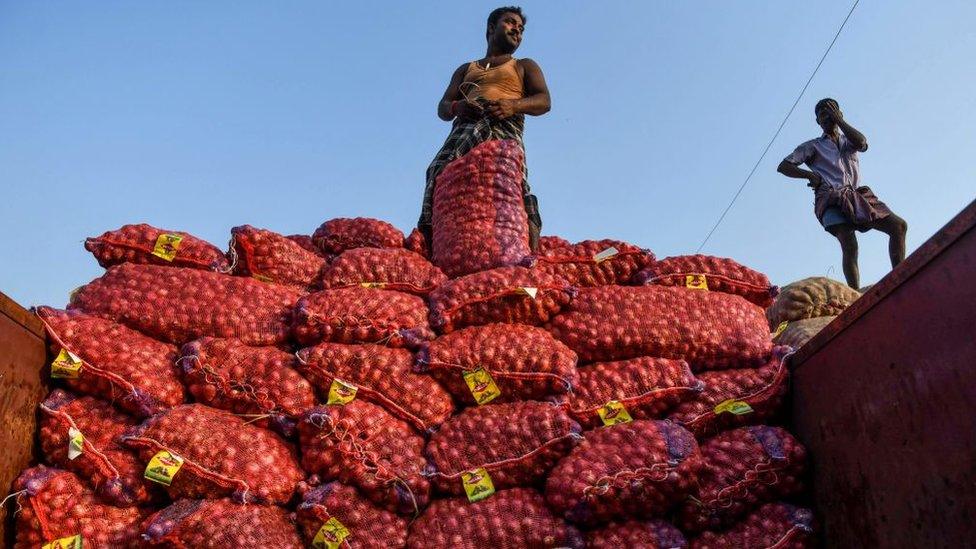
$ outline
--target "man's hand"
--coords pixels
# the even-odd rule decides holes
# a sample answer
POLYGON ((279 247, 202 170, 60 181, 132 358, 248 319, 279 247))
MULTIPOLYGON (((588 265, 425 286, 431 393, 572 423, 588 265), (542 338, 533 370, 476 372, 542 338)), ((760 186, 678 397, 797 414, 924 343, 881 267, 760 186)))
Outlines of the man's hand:
POLYGON ((509 99, 498 99, 500 100, 489 101, 487 104, 487 113, 493 118, 497 120, 501 120, 509 118, 517 114, 516 105, 516 101, 509 99))
POLYGON ((456 106, 454 110, 459 120, 466 122, 470 122, 475 121, 483 117, 484 111, 480 105, 464 100, 460 100, 455 103, 456 106))
POLYGON ((825 183, 820 175, 820 174, 811 171, 808 177, 808 182, 807 186, 815 190, 825 183))
POLYGON ((828 103, 825 107, 827 116, 835 123, 853 145, 856 150, 862 152, 867 151, 867 141, 865 135, 845 121, 843 114, 838 105, 834 103, 828 103))
POLYGON ((838 104, 834 102, 828 102, 824 107, 824 109, 827 113, 829 119, 838 124, 840 124, 844 120, 842 111, 840 109, 838 104))

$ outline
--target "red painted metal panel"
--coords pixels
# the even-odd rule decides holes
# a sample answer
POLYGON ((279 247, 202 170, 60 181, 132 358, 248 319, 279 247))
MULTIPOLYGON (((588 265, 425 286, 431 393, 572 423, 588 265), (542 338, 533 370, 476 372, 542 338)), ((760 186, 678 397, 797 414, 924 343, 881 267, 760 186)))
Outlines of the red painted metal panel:
POLYGON ((973 547, 976 529, 976 201, 793 356, 793 429, 812 452, 815 498, 828 547, 973 547))
MULTIPOLYGON (((10 492, 11 484, 22 469, 26 467, 33 458, 36 427, 36 414, 37 406, 47 393, 44 371, 47 356, 43 328, 37 318, 0 292, 0 499, 10 492)), ((6 529, 11 523, 7 518, 7 512, 17 507, 12 499, 0 511, 0 543, 12 541, 12 535, 6 529)))

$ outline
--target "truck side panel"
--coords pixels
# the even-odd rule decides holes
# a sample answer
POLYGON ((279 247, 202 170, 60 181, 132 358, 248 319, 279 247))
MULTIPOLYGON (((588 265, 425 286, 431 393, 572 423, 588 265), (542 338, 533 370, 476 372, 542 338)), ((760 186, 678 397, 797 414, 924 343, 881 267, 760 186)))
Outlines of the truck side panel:
POLYGON ((811 452, 814 470, 814 491, 825 539, 829 547, 971 547, 976 521, 976 346, 976 203, 972 204, 896 269, 874 287, 798 352, 793 361, 793 414, 795 431, 811 452))

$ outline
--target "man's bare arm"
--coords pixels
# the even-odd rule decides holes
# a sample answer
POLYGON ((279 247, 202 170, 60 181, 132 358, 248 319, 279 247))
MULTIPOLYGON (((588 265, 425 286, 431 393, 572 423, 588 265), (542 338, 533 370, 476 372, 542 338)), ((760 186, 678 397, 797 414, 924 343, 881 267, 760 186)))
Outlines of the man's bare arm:
POLYGON ((482 113, 481 109, 476 105, 467 102, 461 93, 460 86, 463 81, 467 68, 468 64, 464 63, 453 74, 450 82, 442 98, 438 104, 438 117, 445 121, 450 121, 454 119, 456 115, 464 119, 471 119, 480 117, 482 113), (451 112, 452 104, 456 101, 460 101, 455 108, 455 113, 451 112))
POLYGON ((866 138, 861 132, 852 126, 842 118, 835 120, 841 130, 855 148, 857 150, 863 152, 867 150, 868 146, 866 138))
POLYGON ((523 81, 525 90, 525 96, 517 102, 516 111, 522 113, 537 116, 547 113, 551 107, 551 99, 544 75, 541 69, 537 63, 531 59, 526 58, 521 61, 524 68, 524 77, 523 81))
POLYGON ((821 176, 815 172, 801 168, 785 160, 782 160, 777 169, 778 172, 790 178, 803 179, 808 179, 808 186, 815 189, 823 182, 821 176))

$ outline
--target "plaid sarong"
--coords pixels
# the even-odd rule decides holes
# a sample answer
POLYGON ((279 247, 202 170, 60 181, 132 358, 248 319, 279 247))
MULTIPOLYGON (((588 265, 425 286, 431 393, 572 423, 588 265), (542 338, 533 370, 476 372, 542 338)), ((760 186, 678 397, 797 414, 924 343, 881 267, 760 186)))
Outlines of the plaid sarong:
MULTIPOLYGON (((427 236, 429 242, 432 223, 434 189, 437 177, 447 164, 461 157, 478 145, 486 141, 496 139, 508 139, 517 141, 522 149, 524 155, 523 133, 524 129, 524 115, 517 115, 504 120, 495 120, 485 117, 474 122, 463 122, 455 120, 452 129, 445 142, 429 166, 426 173, 426 185, 424 193, 421 215, 417 227, 427 236)), ((535 225, 536 234, 541 227, 542 222, 535 196, 531 194, 527 179, 527 162, 523 162, 523 188, 525 205, 530 223, 535 225)))
POLYGON ((866 186, 855 187, 851 185, 846 185, 837 189, 825 184, 815 190, 814 212, 824 227, 829 232, 828 226, 825 222, 825 214, 830 207, 839 209, 848 222, 858 231, 865 232, 873 228, 873 223, 889 216, 892 212, 885 203, 878 199, 871 189, 866 186))

